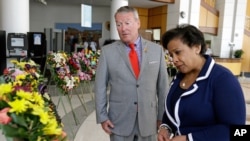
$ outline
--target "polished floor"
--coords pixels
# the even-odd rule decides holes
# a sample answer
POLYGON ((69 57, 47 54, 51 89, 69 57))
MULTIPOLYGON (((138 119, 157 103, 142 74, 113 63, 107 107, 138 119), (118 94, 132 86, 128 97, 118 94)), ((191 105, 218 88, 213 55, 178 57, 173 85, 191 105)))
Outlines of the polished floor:
MULTIPOLYGON (((54 102, 58 107, 58 112, 61 117, 64 124, 64 129, 67 133, 69 141, 109 141, 109 136, 104 132, 99 124, 96 124, 95 112, 94 107, 94 95, 92 91, 93 88, 91 84, 85 84, 73 91, 67 96, 62 96, 58 95, 59 91, 57 89, 54 85, 49 85, 49 93, 52 94, 52 98, 54 102)), ((250 78, 244 77, 238 77, 240 83, 244 92, 247 110, 247 119, 246 123, 250 125, 250 78)), ((0 134, 0 141, 5 141, 4 136, 0 134)))
MULTIPOLYGON (((95 113, 94 109, 90 109, 88 116, 83 122, 78 130, 74 139, 74 141, 109 141, 109 136, 106 134, 105 134, 100 125, 96 124, 95 113)), ((239 80, 243 89, 246 102, 247 112, 247 119, 246 123, 249 124, 250 124, 250 78, 243 77, 239 77, 239 80)), ((86 96, 86 100, 90 100, 91 102, 91 95, 84 95, 86 96)), ((94 106, 92 102, 91 104, 86 106, 94 106)))

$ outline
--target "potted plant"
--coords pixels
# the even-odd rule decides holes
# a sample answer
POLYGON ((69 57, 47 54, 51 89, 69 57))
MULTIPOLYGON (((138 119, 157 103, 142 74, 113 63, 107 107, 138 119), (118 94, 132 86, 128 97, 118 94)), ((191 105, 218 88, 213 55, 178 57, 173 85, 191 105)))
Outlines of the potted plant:
POLYGON ((236 51, 235 49, 234 56, 236 58, 241 58, 242 54, 243 56, 244 51, 241 49, 237 49, 236 51))

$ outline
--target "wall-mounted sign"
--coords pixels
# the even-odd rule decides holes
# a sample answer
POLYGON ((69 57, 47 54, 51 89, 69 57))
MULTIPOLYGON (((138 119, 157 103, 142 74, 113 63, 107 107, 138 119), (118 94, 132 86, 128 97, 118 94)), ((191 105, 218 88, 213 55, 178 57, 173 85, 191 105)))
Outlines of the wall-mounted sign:
POLYGON ((81 26, 84 27, 91 27, 92 23, 92 6, 83 4, 81 6, 81 26))

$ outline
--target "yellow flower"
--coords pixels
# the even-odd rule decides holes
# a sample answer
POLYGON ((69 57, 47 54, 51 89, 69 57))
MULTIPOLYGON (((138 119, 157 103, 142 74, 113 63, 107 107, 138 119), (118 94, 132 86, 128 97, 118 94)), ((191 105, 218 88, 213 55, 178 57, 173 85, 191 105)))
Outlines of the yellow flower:
POLYGON ((12 92, 12 84, 10 83, 6 83, 8 84, 1 84, 0 87, 0 96, 1 98, 4 94, 8 94, 12 92))
POLYGON ((17 114, 25 112, 28 108, 28 104, 29 102, 24 99, 18 100, 20 99, 17 99, 12 102, 7 103, 11 106, 11 108, 9 112, 16 112, 17 114))
POLYGON ((16 64, 19 62, 16 60, 10 60, 11 63, 16 64))
POLYGON ((22 81, 15 81, 14 83, 13 81, 13 86, 18 86, 22 85, 22 81))
POLYGON ((81 82, 80 81, 80 78, 75 76, 74 78, 77 83, 81 82))
POLYGON ((40 121, 42 124, 46 124, 52 119, 49 119, 49 117, 48 112, 44 111, 43 108, 42 108, 39 106, 35 105, 31 108, 33 108, 32 114, 35 115, 39 116, 40 117, 40 121))
POLYGON ((38 92, 34 92, 33 97, 34 102, 40 106, 43 106, 44 105, 44 101, 42 97, 38 92))
MULTIPOLYGON (((14 135, 14 137, 20 138, 31 141, 31 140, 42 141, 55 140, 62 141, 63 139, 57 137, 64 133, 62 128, 61 121, 59 116, 49 95, 47 93, 44 97, 38 90, 38 86, 41 84, 45 84, 38 73, 31 69, 36 65, 34 62, 21 62, 14 60, 11 62, 14 63, 16 68, 14 69, 9 69, 5 76, 0 76, 1 80, 5 82, 0 84, 0 101, 4 101, 0 110, 7 108, 10 113, 16 118, 4 126, 9 127, 15 127, 15 129, 10 128, 2 129, 4 134, 8 135, 18 130, 22 131, 14 135), (7 74, 8 78, 15 77, 15 79, 5 79, 7 74), (30 136, 24 136, 29 132, 30 136), (23 126, 28 127, 23 129, 23 126)), ((66 54, 62 54, 63 57, 66 54)))
POLYGON ((42 113, 42 110, 39 116, 40 118, 40 122, 44 124, 47 124, 51 119, 49 117, 48 112, 43 111, 42 113))
POLYGON ((24 80, 26 78, 26 74, 20 74, 16 76, 16 81, 20 80, 24 80))
POLYGON ((30 92, 26 92, 22 90, 20 90, 16 92, 16 95, 27 100, 32 100, 32 94, 30 92))
POLYGON ((53 119, 50 119, 48 123, 43 129, 45 135, 53 135, 53 134, 57 135, 61 135, 62 131, 62 129, 57 127, 59 126, 58 125, 56 119, 52 118, 53 119))

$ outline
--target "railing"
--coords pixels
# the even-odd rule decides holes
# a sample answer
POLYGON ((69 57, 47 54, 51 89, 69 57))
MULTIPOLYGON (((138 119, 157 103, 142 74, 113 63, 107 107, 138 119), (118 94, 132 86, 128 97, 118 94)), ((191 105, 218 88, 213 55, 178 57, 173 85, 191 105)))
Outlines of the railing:
POLYGON ((250 31, 250 16, 246 16, 245 23, 245 29, 249 31, 250 31))

